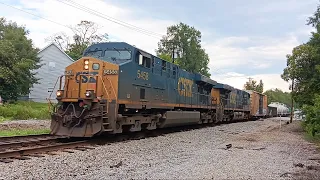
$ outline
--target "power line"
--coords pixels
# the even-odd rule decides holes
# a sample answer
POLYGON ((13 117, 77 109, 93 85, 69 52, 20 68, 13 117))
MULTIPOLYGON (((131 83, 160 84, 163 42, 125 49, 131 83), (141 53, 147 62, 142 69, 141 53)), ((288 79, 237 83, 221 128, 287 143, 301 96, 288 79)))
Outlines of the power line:
POLYGON ((71 29, 71 28, 65 25, 51 20, 35 14, 29 12, 21 9, 19 8, 17 8, 13 6, 6 4, 2 2, 0 2, 0 4, 2 4, 6 6, 10 7, 23 12, 34 16, 48 21, 56 24, 67 28, 70 29, 71 29))
POLYGON ((71 2, 72 2, 72 3, 77 5, 88 10, 98 13, 104 16, 114 20, 114 21, 118 21, 129 26, 131 26, 135 28, 146 32, 151 34, 155 34, 154 35, 162 37, 164 35, 159 33, 158 33, 151 31, 150 31, 146 29, 141 28, 131 24, 125 22, 120 20, 104 14, 98 11, 96 11, 87 7, 84 6, 80 4, 75 2, 76 1, 70 0, 66 0, 71 2))
POLYGON ((130 29, 144 34, 155 38, 157 39, 161 39, 162 38, 161 36, 163 35, 147 30, 143 29, 125 22, 121 21, 106 15, 102 13, 86 7, 75 2, 70 0, 68 3, 64 1, 60 0, 56 0, 64 4, 72 7, 77 9, 88 13, 94 15, 112 22, 126 27, 130 29), (70 2, 71 2, 73 3, 71 4, 70 2))

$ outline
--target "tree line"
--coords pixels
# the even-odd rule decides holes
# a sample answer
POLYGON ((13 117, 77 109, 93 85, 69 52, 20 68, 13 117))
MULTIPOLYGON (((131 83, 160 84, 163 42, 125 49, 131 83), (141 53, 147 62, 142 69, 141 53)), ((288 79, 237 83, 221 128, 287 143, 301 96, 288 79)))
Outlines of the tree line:
POLYGON ((306 115, 306 120, 304 124, 305 128, 310 134, 315 135, 320 133, 320 66, 320 7, 319 4, 317 8, 312 16, 308 18, 307 25, 311 25, 315 31, 311 32, 311 36, 308 42, 302 44, 292 49, 292 53, 287 55, 287 67, 283 71, 281 77, 286 81, 291 83, 290 88, 292 91, 292 95, 295 101, 302 106, 302 109, 306 115))

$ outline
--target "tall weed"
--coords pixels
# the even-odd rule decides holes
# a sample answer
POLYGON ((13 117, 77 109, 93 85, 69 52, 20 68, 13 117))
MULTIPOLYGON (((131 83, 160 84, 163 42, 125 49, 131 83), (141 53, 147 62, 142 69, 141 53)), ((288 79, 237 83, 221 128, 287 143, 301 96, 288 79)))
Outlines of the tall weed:
POLYGON ((1 106, 0 107, 0 121, 7 120, 17 120, 36 119, 48 119, 50 118, 50 114, 48 110, 48 104, 46 103, 41 103, 25 101, 18 101, 18 102, 10 104, 5 104, 1 106))

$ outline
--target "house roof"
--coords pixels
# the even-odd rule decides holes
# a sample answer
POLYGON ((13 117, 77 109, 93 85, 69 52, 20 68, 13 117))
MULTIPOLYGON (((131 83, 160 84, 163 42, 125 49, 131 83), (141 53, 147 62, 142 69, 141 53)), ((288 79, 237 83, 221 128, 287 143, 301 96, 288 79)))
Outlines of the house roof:
POLYGON ((75 61, 69 56, 58 46, 54 43, 50 43, 52 44, 49 44, 39 51, 38 54, 45 50, 49 47, 53 45, 54 46, 60 50, 66 57, 68 57, 69 60, 73 62, 75 61))

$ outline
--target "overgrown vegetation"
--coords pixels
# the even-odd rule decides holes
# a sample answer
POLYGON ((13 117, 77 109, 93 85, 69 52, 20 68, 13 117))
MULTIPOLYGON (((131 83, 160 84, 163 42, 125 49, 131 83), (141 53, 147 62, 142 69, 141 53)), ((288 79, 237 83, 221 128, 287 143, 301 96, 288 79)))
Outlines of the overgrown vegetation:
POLYGON ((48 104, 46 103, 41 103, 25 101, 17 101, 19 102, 9 104, 5 104, 1 106, 0 107, 0 122, 6 120, 17 120, 36 119, 48 119, 50 118, 50 114, 48 110, 48 104))
POLYGON ((306 121, 304 122, 304 126, 307 132, 313 136, 320 136, 320 95, 315 95, 315 97, 314 101, 315 101, 314 105, 304 105, 303 109, 306 114, 306 121))
POLYGON ((48 129, 11 129, 9 130, 1 130, 0 133, 0 137, 13 136, 18 136, 29 135, 46 134, 50 133, 50 130, 48 129))
POLYGON ((313 16, 308 19, 308 25, 312 25, 315 29, 315 31, 311 33, 311 38, 307 43, 300 45, 296 47, 292 50, 292 54, 287 55, 287 66, 284 71, 281 77, 285 80, 291 83, 291 87, 293 91, 293 97, 295 101, 301 105, 303 110, 306 115, 306 120, 304 124, 304 128, 309 134, 313 136, 317 136, 320 132, 320 98, 319 94, 320 90, 320 6, 318 6, 316 11, 313 16))

